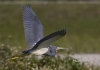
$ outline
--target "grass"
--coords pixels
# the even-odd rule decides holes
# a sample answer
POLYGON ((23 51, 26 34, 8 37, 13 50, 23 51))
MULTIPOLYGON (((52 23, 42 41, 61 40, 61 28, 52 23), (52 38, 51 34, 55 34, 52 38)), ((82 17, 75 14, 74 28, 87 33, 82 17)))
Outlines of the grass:
MULTIPOLYGON (((81 5, 72 4, 64 5, 53 5, 55 4, 49 5, 51 4, 45 5, 41 5, 42 4, 38 5, 32 5, 32 7, 34 11, 42 23, 44 27, 44 34, 45 36, 51 33, 59 30, 65 28, 67 29, 67 33, 65 37, 62 38, 54 43, 52 44, 55 45, 65 47, 72 48, 74 53, 99 53, 100 51, 100 17, 100 8, 99 10, 100 5, 93 4, 93 5, 88 4, 90 5, 85 4, 81 5)), ((21 51, 26 48, 27 48, 27 46, 24 35, 23 23, 22 16, 22 9, 24 5, 12 5, 10 4, 6 5, 2 5, 1 3, 0 10, 0 44, 4 44, 12 46, 21 46, 22 48, 18 50, 22 50, 21 51)))

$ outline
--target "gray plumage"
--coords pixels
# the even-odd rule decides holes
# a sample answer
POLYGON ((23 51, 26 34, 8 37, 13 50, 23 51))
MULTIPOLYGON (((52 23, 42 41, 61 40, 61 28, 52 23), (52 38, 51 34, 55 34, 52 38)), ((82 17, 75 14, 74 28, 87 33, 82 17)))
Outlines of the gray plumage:
POLYGON ((34 47, 29 50, 33 50, 38 48, 41 48, 50 47, 50 45, 61 37, 65 35, 66 34, 66 30, 64 28, 63 30, 57 31, 48 35, 37 42, 35 46, 34 44, 34 47))
POLYGON ((51 44, 57 40, 62 37, 66 34, 66 29, 65 29, 58 31, 52 33, 45 37, 43 37, 43 27, 41 23, 35 14, 32 10, 33 9, 29 6, 31 5, 25 5, 23 9, 23 13, 24 27, 26 41, 28 45, 28 50, 23 51, 22 53, 24 54, 28 54, 32 53, 38 55, 44 55, 53 56, 57 53, 56 52, 57 47, 55 46, 50 46, 51 44))
POLYGON ((55 56, 57 47, 55 46, 51 46, 47 49, 50 49, 45 53, 42 55, 51 56, 55 56))
POLYGON ((26 41, 28 45, 28 49, 32 48, 39 40, 43 38, 43 27, 41 23, 38 18, 32 10, 33 9, 29 6, 31 5, 26 5, 25 7, 24 5, 23 12, 23 17, 24 23, 25 35, 26 41))

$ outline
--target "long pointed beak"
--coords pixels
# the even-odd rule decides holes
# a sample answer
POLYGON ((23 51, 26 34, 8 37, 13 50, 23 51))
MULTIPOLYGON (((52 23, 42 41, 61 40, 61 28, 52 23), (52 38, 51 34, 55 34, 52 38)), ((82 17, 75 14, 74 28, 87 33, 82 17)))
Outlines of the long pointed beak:
POLYGON ((59 50, 63 49, 68 50, 68 48, 57 47, 56 51, 57 50, 59 50))

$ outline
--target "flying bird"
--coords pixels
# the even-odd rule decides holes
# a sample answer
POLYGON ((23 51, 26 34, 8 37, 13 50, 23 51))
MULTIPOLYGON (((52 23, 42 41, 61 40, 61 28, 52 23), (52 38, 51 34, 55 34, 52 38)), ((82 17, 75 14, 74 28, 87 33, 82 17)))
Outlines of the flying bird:
MULTIPOLYGON (((34 54, 35 55, 39 55, 54 56, 55 55, 57 50, 62 49, 66 49, 64 48, 59 47, 50 45, 57 40, 62 37, 66 34, 66 29, 63 29, 52 33, 45 37, 44 38, 43 31, 43 27, 40 21, 33 11, 30 5, 25 5, 23 8, 23 15, 22 13, 23 17, 24 29, 26 41, 28 45, 28 49, 22 52, 23 55, 34 54)), ((14 57, 16 58, 11 58, 14 59, 19 57, 14 57)))
POLYGON ((43 55, 54 56, 56 54, 56 50, 61 49, 66 49, 64 48, 63 48, 50 45, 57 40, 62 37, 66 34, 66 29, 63 29, 59 31, 57 31, 48 35, 49 36, 44 37, 43 32, 43 27, 40 21, 36 15, 33 11, 30 5, 25 5, 23 9, 23 14, 24 28, 25 35, 26 41, 28 45, 28 49, 22 52, 24 54, 32 54, 30 53, 37 55, 43 55))

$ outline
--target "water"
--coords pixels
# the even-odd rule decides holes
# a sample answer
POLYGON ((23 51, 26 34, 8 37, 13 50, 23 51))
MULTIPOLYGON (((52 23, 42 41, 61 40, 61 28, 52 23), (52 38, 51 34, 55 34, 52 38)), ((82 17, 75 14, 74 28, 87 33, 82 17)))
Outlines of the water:
MULTIPOLYGON (((69 55, 72 57, 79 60, 80 61, 86 62, 87 63, 91 65, 98 66, 100 66, 100 54, 75 54, 73 55, 69 55)), ((64 58, 64 54, 57 54, 56 57, 58 55, 62 58, 64 58)), ((39 59, 41 59, 41 56, 38 56, 39 59)))
POLYGON ((87 62, 96 66, 100 66, 100 54, 77 54, 73 55, 70 55, 73 57, 81 61, 87 62))

